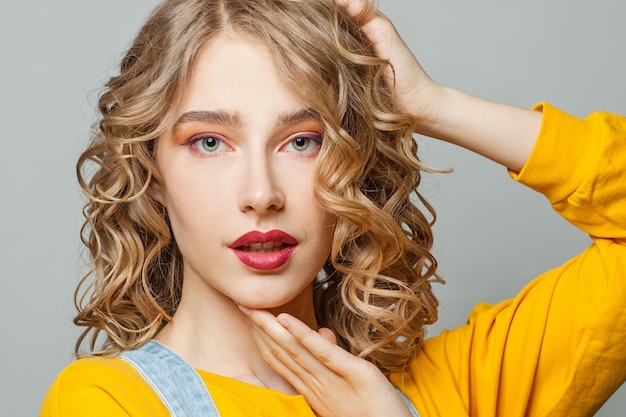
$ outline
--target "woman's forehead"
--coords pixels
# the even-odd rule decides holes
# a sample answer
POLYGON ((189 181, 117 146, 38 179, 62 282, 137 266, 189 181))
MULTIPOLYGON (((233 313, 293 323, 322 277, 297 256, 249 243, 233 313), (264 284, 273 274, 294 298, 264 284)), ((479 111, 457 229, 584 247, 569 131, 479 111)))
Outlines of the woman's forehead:
POLYGON ((286 83, 266 43, 256 37, 228 32, 219 35, 209 40, 199 53, 181 100, 180 106, 177 110, 177 118, 187 119, 209 114, 214 121, 218 119, 233 125, 252 117, 271 117, 283 122, 306 118, 319 117, 319 112, 305 102, 299 94, 286 83))

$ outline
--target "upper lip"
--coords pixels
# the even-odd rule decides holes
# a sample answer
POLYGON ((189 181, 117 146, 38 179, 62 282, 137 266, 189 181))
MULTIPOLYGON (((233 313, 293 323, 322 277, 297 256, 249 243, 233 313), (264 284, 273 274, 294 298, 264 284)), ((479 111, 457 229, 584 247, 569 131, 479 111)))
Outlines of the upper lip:
POLYGON ((272 230, 267 232, 253 231, 246 233, 238 238, 229 245, 229 248, 233 249, 250 246, 249 245, 266 243, 270 242, 288 245, 297 245, 298 241, 286 232, 279 230, 272 230))

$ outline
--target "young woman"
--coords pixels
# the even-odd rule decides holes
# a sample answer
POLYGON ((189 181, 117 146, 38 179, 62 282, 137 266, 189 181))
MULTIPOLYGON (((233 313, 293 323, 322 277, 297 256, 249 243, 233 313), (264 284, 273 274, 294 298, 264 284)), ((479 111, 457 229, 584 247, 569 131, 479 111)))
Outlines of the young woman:
POLYGON ((76 324, 87 327, 76 348, 83 358, 68 366, 55 381, 42 405, 41 416, 228 415, 408 416, 467 415, 592 415, 626 377, 626 352, 620 344, 626 321, 622 306, 626 297, 626 152, 626 119, 599 112, 582 121, 543 103, 531 111, 485 101, 442 86, 429 79, 386 18, 362 0, 313 1, 283 0, 169 0, 160 5, 148 19, 100 99, 100 128, 79 162, 79 179, 88 198, 84 239, 93 259, 93 271, 85 278, 76 324), (504 165, 515 179, 545 194, 558 212, 593 237, 593 245, 572 261, 537 278, 514 299, 495 306, 478 306, 466 326, 423 341, 423 326, 436 320, 437 303, 429 284, 439 279, 431 250, 434 212, 416 190, 425 167, 416 156, 415 132, 455 143, 504 165), (88 353, 79 350, 88 341, 88 353))

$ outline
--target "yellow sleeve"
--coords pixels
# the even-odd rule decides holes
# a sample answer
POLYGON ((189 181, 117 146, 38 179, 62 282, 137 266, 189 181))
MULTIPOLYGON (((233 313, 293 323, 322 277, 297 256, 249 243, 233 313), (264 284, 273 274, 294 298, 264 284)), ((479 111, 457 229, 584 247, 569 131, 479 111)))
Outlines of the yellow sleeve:
POLYGON ((584 120, 573 117, 543 102, 534 108, 543 112, 544 116, 539 139, 529 160, 519 174, 511 173, 514 179, 546 195, 555 210, 573 224, 593 237, 616 239, 626 239, 626 117, 604 112, 593 113, 584 120))
POLYGON ((483 304, 477 306, 471 314, 467 325, 425 341, 422 350, 407 372, 392 375, 391 379, 413 400, 422 415, 430 417, 455 415, 484 416, 591 416, 626 378, 626 304, 626 118, 603 112, 594 113, 584 120, 569 116, 546 103, 536 107, 544 113, 542 130, 530 159, 519 174, 510 173, 515 179, 546 195, 556 211, 592 237, 593 244, 581 254, 560 267, 545 273, 529 284, 517 297, 494 306, 483 304))
POLYGON ((40 409, 39 417, 122 417, 135 416, 168 417, 169 413, 161 401, 151 388, 131 366, 119 359, 90 358, 77 360, 62 371, 48 390, 40 409))

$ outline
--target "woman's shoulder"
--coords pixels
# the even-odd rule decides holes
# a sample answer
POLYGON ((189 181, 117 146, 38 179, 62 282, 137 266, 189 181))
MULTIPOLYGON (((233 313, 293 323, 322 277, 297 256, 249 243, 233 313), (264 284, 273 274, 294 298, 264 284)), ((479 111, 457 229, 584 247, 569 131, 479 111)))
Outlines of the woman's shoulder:
POLYGON ((88 357, 86 358, 82 358, 72 362, 63 369, 59 375, 61 377, 70 379, 75 377, 86 378, 97 375, 99 376, 113 374, 118 375, 122 375, 127 377, 131 377, 135 374, 139 375, 135 369, 129 364, 121 359, 117 358, 88 357))
POLYGON ((135 368, 128 363, 118 358, 101 358, 90 357, 76 360, 64 368, 57 377, 55 383, 66 390, 83 389, 91 387, 98 387, 102 388, 110 385, 119 386, 120 384, 127 385, 144 385, 148 388, 150 388, 135 368))
POLYGON ((40 417, 85 415, 87 411, 91 416, 168 415, 167 411, 156 394, 138 372, 129 363, 117 358, 83 358, 73 362, 61 371, 49 389, 45 397, 41 408, 40 417))

